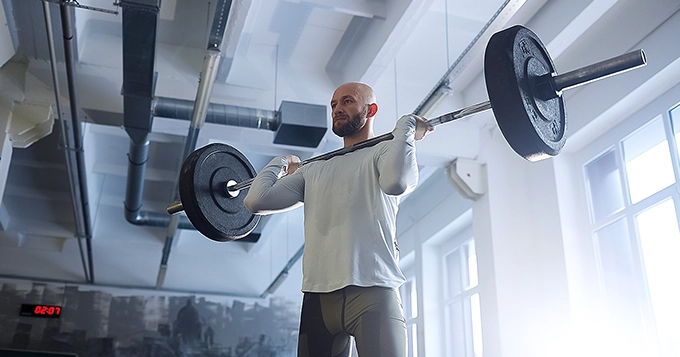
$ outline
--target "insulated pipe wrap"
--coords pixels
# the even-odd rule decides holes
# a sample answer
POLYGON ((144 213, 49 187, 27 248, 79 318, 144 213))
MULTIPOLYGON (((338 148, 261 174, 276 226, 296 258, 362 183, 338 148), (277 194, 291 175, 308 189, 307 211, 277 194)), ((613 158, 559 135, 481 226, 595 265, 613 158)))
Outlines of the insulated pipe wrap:
MULTIPOLYGON (((278 129, 280 119, 277 112, 259 109, 222 104, 212 103, 208 105, 205 122, 226 125, 275 131, 278 129)), ((168 118, 191 120, 194 106, 194 101, 161 97, 156 97, 153 102, 152 110, 154 116, 168 118)))

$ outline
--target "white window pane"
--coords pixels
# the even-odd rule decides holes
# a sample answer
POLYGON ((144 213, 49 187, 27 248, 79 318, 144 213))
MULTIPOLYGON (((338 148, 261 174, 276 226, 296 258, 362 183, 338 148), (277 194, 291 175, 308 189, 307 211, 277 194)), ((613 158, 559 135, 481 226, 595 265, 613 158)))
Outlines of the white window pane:
POLYGON ((680 280, 678 276, 680 272, 680 232, 678 228, 677 216, 673 200, 666 200, 660 204, 638 215, 637 220, 649 293, 661 342, 662 348, 667 355, 680 356, 680 280))
POLYGON ((601 278, 607 304, 608 316, 612 327, 620 328, 621 337, 628 339, 637 339, 640 337, 635 335, 636 331, 642 326, 642 321, 639 292, 637 288, 635 270, 632 249, 629 236, 628 227, 625 220, 621 219, 596 232, 596 242, 601 273, 601 278))
POLYGON ((620 172, 618 168, 614 151, 609 151, 585 166, 585 170, 589 188, 593 219, 596 222, 607 217, 611 214, 624 207, 624 203, 620 172))
POLYGON ((447 277, 447 283, 448 285, 446 298, 452 298, 458 296, 462 290, 461 271, 460 250, 456 250, 449 254, 445 257, 447 277))
POLYGON ((466 356, 473 356, 473 349, 474 347, 472 341, 472 309, 470 296, 469 298, 465 298, 463 307, 464 309, 464 315, 465 333, 466 339, 465 337, 466 347, 466 356))
POLYGON ((479 294, 474 294, 471 298, 470 302, 471 302, 472 331, 472 336, 473 352, 475 357, 481 357, 483 354, 482 340, 481 315, 481 310, 479 294))
POLYGON ((449 333, 450 337, 449 342, 449 346, 450 356, 455 357, 466 357, 465 331, 465 321, 463 311, 463 305, 461 300, 457 300, 457 301, 449 305, 447 309, 449 333))
POLYGON ((417 324, 413 323, 415 324, 412 324, 408 332, 409 344, 408 353, 409 357, 417 357, 418 355, 417 348, 418 350, 417 337, 417 324))
POLYGON ((623 142, 623 146, 629 190, 632 203, 636 203, 670 185, 675 182, 670 153, 665 133, 662 117, 658 117, 623 142))
POLYGON ((469 243, 465 245, 464 250, 465 259, 467 271, 466 282, 466 288, 470 288, 474 287, 478 285, 477 259, 476 253, 475 242, 473 238, 469 243))
POLYGON ((410 307, 411 313, 411 318, 417 318, 418 316, 418 300, 417 287, 415 279, 413 279, 411 283, 411 290, 410 295, 411 309, 410 307))
POLYGON ((400 294, 402 299, 404 314, 407 320, 409 320, 417 317, 417 291, 416 287, 415 278, 411 278, 406 281, 400 288, 400 294))
POLYGON ((671 123, 672 123, 673 131, 675 135, 676 147, 678 150, 680 155, 680 105, 678 105, 670 111, 671 123))

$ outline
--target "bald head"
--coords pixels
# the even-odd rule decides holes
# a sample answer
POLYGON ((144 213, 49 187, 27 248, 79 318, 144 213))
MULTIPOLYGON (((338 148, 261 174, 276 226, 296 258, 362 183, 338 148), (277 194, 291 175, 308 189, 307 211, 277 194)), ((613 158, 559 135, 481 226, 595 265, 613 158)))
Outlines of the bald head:
POLYGON ((338 87, 334 93, 330 104, 333 122, 333 132, 337 135, 343 138, 346 146, 364 140, 373 136, 373 118, 377 112, 376 96, 373 90, 369 85, 358 82, 348 82, 338 87))
POLYGON ((334 94, 334 99, 336 93, 341 92, 345 93, 348 92, 353 93, 358 99, 363 101, 363 104, 369 104, 376 103, 376 96, 374 90, 368 85, 364 83, 358 82, 348 82, 339 86, 336 90, 334 94))

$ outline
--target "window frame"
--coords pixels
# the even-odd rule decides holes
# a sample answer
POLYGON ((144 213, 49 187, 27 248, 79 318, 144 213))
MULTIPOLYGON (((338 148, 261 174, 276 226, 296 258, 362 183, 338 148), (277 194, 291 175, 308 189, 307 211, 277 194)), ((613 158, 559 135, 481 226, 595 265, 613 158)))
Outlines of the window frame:
MULTIPOLYGON (((446 345, 445 346, 446 356, 454 356, 453 349, 452 329, 453 323, 448 312, 450 307, 457 302, 463 302, 470 301, 475 294, 479 296, 479 275, 477 269, 477 285, 461 289, 460 293, 454 297, 447 297, 449 277, 450 272, 446 268, 446 258, 451 254, 460 254, 461 258, 464 256, 463 247, 471 242, 475 241, 471 224, 455 234, 447 240, 439 245, 439 264, 441 275, 441 282, 443 288, 441 292, 441 307, 445 312, 443 321, 446 345)), ((472 324, 472 316, 469 321, 463 321, 464 337, 465 344, 464 349, 466 357, 474 357, 474 327, 472 324)), ((477 250, 475 244, 475 255, 477 255, 477 250)), ((483 339, 483 335, 478 337, 483 339)), ((459 273, 463 274, 462 269, 459 273)))
POLYGON ((418 357, 418 352, 419 339, 418 337, 419 331, 422 327, 419 319, 420 315, 418 306, 421 294, 418 288, 418 280, 416 275, 416 271, 413 260, 406 260, 409 262, 402 266, 402 271, 406 278, 406 282, 399 287, 399 291, 401 298, 407 333, 408 338, 406 344, 407 357, 418 357), (409 284, 416 295, 415 317, 406 313, 411 311, 413 306, 411 296, 405 289, 409 284), (416 326, 416 335, 412 334, 411 330, 414 325, 416 326))
MULTIPOLYGON (((652 305, 640 234, 636 218, 644 212, 672 198, 679 226, 680 224, 680 156, 671 118, 671 110, 680 107, 680 85, 676 87, 637 111, 574 155, 575 161, 581 170, 590 235, 597 273, 597 281, 603 306, 607 305, 599 249, 597 245, 597 232, 621 219, 626 220, 629 242, 634 260, 633 265, 635 272, 635 284, 640 300, 644 326, 643 332, 657 347, 660 342, 652 305), (635 203, 631 201, 623 147, 623 142, 657 120, 662 120, 666 142, 670 153, 672 169, 675 179, 674 183, 635 203), (614 153, 621 183, 623 207, 611 213, 605 218, 595 221, 590 183, 587 174, 586 166, 611 151, 614 153)), ((680 126, 680 117, 675 120, 680 126)))

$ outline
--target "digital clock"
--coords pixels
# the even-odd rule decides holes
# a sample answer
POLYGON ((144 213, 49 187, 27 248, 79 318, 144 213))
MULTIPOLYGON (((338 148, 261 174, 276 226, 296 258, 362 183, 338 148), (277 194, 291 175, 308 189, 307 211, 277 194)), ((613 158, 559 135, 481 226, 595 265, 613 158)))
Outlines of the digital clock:
POLYGON ((51 305, 43 305, 25 304, 21 305, 20 315, 23 316, 46 317, 51 318, 59 318, 62 310, 61 306, 51 305))

